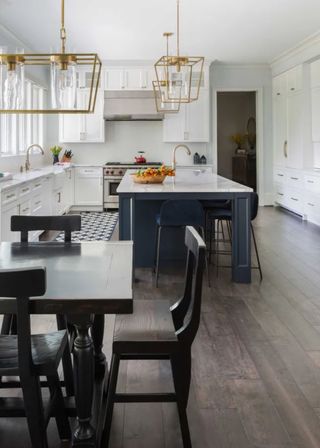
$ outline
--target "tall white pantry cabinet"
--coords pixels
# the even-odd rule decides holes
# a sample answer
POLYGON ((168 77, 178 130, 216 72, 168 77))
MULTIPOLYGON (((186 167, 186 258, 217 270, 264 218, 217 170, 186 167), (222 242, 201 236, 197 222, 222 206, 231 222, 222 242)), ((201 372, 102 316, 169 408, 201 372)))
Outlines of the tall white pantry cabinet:
POLYGON ((320 224, 320 174, 314 165, 313 144, 320 141, 320 60, 309 64, 299 65, 273 78, 273 129, 274 143, 273 147, 274 163, 274 198, 275 204, 284 207, 310 221, 320 224))

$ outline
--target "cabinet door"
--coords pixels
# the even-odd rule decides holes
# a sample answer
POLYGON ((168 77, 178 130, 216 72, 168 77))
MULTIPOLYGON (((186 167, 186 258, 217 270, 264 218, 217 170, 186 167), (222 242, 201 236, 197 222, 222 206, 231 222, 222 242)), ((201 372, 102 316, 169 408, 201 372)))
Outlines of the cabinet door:
POLYGON ((287 92, 289 95, 293 94, 302 90, 302 78, 303 74, 301 65, 298 66, 286 72, 287 78, 287 92))
MULTIPOLYGON (((80 139, 83 142, 104 142, 104 134, 105 125, 103 117, 104 98, 103 91, 99 91, 97 95, 95 109, 94 113, 81 115, 80 120, 81 120, 80 139)), ((87 104, 89 97, 90 93, 90 89, 83 89, 81 92, 81 97, 84 104, 87 104)))
POLYGON ((303 168, 303 147, 302 143, 303 131, 302 127, 303 117, 303 101, 302 94, 292 95, 287 97, 287 142, 288 140, 287 149, 287 153, 286 166, 292 168, 303 168))
POLYGON ((59 114, 59 142, 80 142, 80 118, 79 114, 59 114))
POLYGON ((286 162, 287 134, 287 99, 285 94, 281 94, 278 90, 276 91, 280 94, 274 97, 273 106, 274 135, 274 164, 280 166, 285 166, 286 162))
POLYGON ((85 206, 102 206, 103 202, 103 185, 102 168, 90 168, 92 167, 84 168, 75 168, 75 198, 74 202, 76 206, 82 205, 85 206))
POLYGON ((180 110, 178 113, 171 114, 167 114, 163 121, 163 142, 181 142, 185 140, 186 115, 186 105, 181 105, 180 110))
POLYGON ((311 96, 312 116, 312 141, 315 142, 320 142, 320 87, 316 88, 311 89, 311 96))
POLYGON ((129 90, 147 90, 147 89, 151 90, 152 88, 152 74, 150 69, 144 68, 137 68, 133 69, 128 69, 126 72, 126 82, 127 80, 126 88, 129 90))
POLYGON ((121 73, 124 71, 121 69, 105 69, 103 72, 104 81, 103 84, 105 89, 108 90, 119 90, 121 87, 121 73))
POLYGON ((6 207, 1 213, 1 241, 19 241, 20 239, 20 233, 18 232, 12 232, 11 229, 11 216, 15 215, 19 215, 19 207, 17 203, 16 202, 6 207))
POLYGON ((186 105, 186 127, 184 133, 184 141, 195 142, 209 142, 210 139, 209 134, 209 92, 206 90, 202 90, 198 100, 186 105))

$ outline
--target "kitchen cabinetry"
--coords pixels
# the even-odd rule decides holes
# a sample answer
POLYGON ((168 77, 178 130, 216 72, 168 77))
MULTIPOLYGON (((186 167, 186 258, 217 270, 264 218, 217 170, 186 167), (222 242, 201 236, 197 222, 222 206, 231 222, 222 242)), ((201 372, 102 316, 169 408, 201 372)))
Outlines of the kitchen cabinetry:
POLYGON ((302 66, 299 66, 287 72, 274 78, 273 85, 273 99, 274 121, 274 160, 276 165, 290 168, 303 169, 303 103, 302 80, 302 66))
POLYGON ((105 68, 103 71, 104 82, 103 83, 105 90, 152 90, 152 81, 156 78, 153 66, 152 67, 124 68, 114 67, 110 68, 105 68))
POLYGON ((209 89, 201 89, 198 100, 188 104, 182 104, 179 113, 166 116, 163 122, 163 142, 209 142, 210 138, 209 127, 209 89))
MULTIPOLYGON (((59 141, 62 143, 67 142, 69 143, 73 142, 75 143, 104 142, 105 138, 105 125, 103 117, 104 97, 103 91, 99 89, 97 96, 95 109, 95 113, 83 114, 61 114, 59 117, 59 141)), ((78 90, 78 96, 80 104, 87 104, 91 89, 85 88, 78 90)))
POLYGON ((74 209, 80 208, 82 210, 96 210, 103 211, 103 172, 102 167, 76 167, 74 175, 75 176, 74 181, 74 209))

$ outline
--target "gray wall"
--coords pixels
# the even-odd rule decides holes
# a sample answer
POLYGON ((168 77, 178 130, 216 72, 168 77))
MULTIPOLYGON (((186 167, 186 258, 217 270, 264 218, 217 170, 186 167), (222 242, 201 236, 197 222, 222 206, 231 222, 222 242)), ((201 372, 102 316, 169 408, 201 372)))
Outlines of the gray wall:
POLYGON ((250 117, 255 117, 255 92, 219 92, 217 96, 217 134, 218 149, 218 174, 227 178, 232 179, 232 158, 235 153, 236 144, 231 141, 231 136, 238 133, 246 134, 247 122, 250 117))

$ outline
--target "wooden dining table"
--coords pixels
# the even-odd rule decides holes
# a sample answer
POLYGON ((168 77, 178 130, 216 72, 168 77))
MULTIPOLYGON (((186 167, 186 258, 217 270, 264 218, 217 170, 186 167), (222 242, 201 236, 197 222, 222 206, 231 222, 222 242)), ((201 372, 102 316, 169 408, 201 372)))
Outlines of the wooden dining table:
MULTIPOLYGON (((51 242, 23 243, 14 243, 4 242, 0 243, 0 269, 30 268, 36 266, 42 266, 46 268, 47 289, 44 296, 30 298, 30 314, 63 314, 68 316, 68 320, 76 327, 76 334, 73 349, 75 389, 75 402, 77 422, 73 432, 73 446, 94 447, 98 444, 95 427, 92 421, 92 409, 94 386, 95 359, 98 367, 105 363, 105 358, 102 351, 103 329, 103 315, 108 314, 124 314, 133 312, 133 291, 132 287, 133 273, 133 243, 129 241, 113 242, 95 241, 93 242, 65 243, 51 242), (100 331, 95 330, 97 340, 93 342, 91 331, 95 316, 99 316, 100 331)), ((16 312, 14 299, 0 298, 0 314, 12 314, 16 312)))

